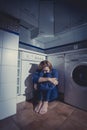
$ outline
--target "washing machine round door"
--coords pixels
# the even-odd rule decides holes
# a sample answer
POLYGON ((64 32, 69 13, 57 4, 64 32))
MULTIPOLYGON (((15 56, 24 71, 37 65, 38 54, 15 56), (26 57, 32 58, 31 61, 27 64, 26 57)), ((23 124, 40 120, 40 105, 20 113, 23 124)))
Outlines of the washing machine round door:
POLYGON ((87 65, 79 65, 75 67, 72 73, 72 77, 75 83, 83 87, 87 87, 87 65))

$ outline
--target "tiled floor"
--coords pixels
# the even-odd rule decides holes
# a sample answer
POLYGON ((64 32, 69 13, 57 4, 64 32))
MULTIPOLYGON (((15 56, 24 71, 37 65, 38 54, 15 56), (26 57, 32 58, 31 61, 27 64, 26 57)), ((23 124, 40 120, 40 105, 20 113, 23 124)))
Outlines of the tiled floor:
POLYGON ((17 109, 17 114, 13 116, 6 119, 0 121, 0 130, 87 130, 87 112, 76 108, 59 101, 57 101, 49 103, 49 109, 47 113, 43 115, 38 114, 33 111, 33 107, 32 103, 28 102, 25 102, 18 104, 17 109))

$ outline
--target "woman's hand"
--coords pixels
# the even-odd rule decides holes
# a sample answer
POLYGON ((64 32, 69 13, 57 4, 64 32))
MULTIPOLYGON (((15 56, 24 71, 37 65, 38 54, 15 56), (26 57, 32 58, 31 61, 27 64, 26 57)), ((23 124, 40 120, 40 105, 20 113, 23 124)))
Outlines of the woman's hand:
POLYGON ((54 85, 58 85, 58 82, 56 78, 48 78, 48 81, 54 84, 54 85))
POLYGON ((34 84, 34 89, 37 90, 37 84, 34 84))

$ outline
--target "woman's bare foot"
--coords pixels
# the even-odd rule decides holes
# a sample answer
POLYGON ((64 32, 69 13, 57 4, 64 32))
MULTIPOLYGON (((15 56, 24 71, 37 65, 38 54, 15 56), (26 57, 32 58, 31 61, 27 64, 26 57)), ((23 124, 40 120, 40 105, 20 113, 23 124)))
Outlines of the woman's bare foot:
POLYGON ((45 114, 47 112, 48 106, 48 102, 46 101, 44 102, 43 103, 43 104, 39 112, 41 114, 45 114))
POLYGON ((37 112, 39 112, 42 105, 42 101, 41 100, 35 108, 35 112, 39 113, 37 112))

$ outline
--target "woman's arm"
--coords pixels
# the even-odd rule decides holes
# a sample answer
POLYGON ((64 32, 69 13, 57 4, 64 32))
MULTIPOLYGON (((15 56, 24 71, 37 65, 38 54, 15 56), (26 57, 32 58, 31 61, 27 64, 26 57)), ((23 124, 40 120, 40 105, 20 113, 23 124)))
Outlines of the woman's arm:
POLYGON ((34 84, 38 84, 39 83, 48 81, 54 84, 54 85, 58 85, 58 75, 57 71, 54 70, 52 73, 53 74, 53 78, 46 77, 42 77, 42 75, 38 72, 35 73, 32 78, 34 84))
POLYGON ((39 83, 49 81, 49 78, 44 77, 40 77, 38 80, 39 83))
POLYGON ((59 84, 58 79, 58 71, 56 69, 52 69, 52 73, 53 77, 54 78, 50 79, 53 84, 58 85, 59 84))
POLYGON ((56 78, 51 78, 47 77, 49 78, 40 77, 38 80, 39 83, 48 81, 54 84, 54 85, 58 85, 58 82, 56 78))
POLYGON ((55 78, 49 78, 48 80, 55 85, 58 85, 58 80, 55 78))

